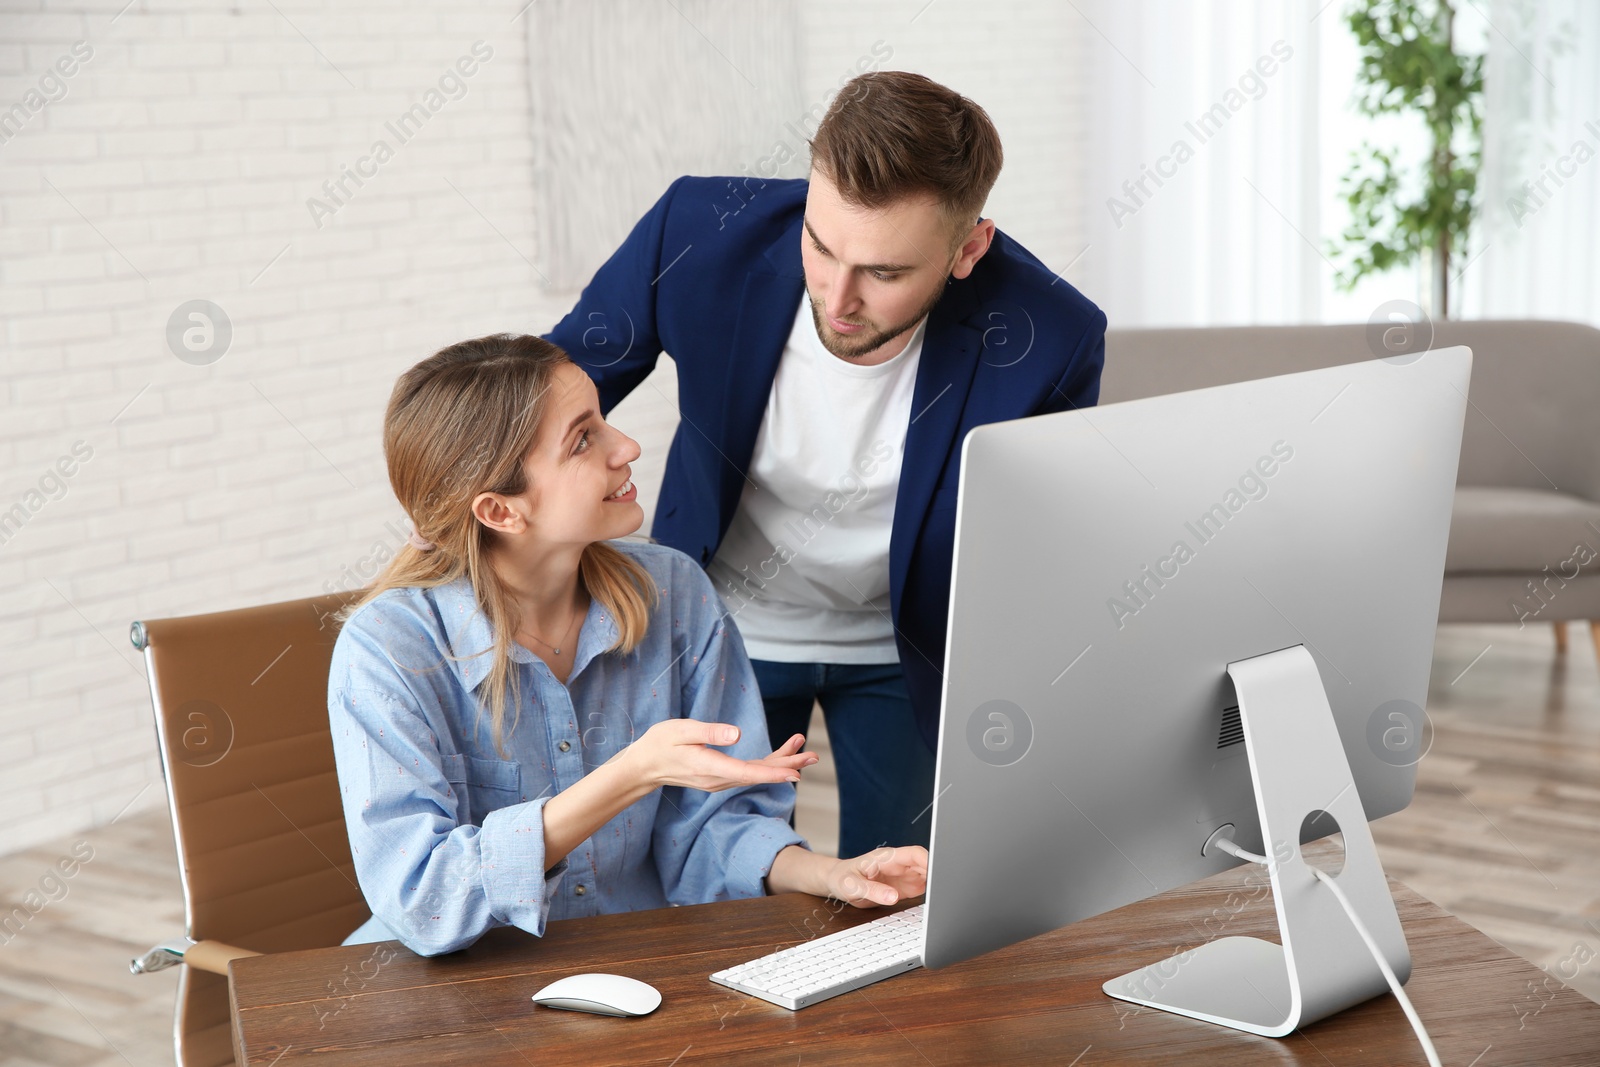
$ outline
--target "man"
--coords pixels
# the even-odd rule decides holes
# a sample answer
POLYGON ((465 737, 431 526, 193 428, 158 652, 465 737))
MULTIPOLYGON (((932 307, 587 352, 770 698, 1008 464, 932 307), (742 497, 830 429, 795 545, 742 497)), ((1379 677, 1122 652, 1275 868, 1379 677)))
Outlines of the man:
POLYGON ((979 214, 1003 162, 998 133, 980 106, 919 74, 874 71, 845 85, 815 132, 809 181, 680 177, 641 220, 550 334, 594 379, 605 412, 643 380, 665 348, 677 364, 681 421, 671 446, 651 535, 704 565, 746 640, 773 738, 806 731, 814 700, 822 705, 839 773, 842 856, 883 845, 928 844, 961 441, 975 425, 1093 405, 1098 395, 1105 317, 1093 304, 979 214))

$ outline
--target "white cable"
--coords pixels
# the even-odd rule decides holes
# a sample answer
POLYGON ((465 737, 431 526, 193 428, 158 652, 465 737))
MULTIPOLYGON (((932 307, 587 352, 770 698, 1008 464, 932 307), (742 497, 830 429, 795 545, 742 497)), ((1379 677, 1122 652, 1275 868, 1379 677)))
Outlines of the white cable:
POLYGON ((1441 1062, 1428 1034, 1398 979, 1371 934, 1342 890, 1331 876, 1319 868, 1306 864, 1312 874, 1333 892, 1385 977, 1394 995, 1408 1018, 1427 1057, 1430 1067, 1441 1067, 1441 1062))
MULTIPOLYGON (((1374 939, 1343 891, 1332 877, 1318 867, 1306 863, 1308 870, 1332 891, 1378 966, 1409 1021, 1421 1045, 1431 1067, 1441 1067, 1441 1062, 1429 1036, 1397 977, 1374 939)), ((1213 843, 1218 849, 1237 858, 1269 868, 1275 866, 1267 858, 1244 850, 1229 838, 1219 838, 1213 843)))
POLYGON ((1237 858, 1263 866, 1271 868, 1273 864, 1267 858, 1247 851, 1228 838, 1219 838, 1214 843, 1215 847, 1224 852, 1237 858))

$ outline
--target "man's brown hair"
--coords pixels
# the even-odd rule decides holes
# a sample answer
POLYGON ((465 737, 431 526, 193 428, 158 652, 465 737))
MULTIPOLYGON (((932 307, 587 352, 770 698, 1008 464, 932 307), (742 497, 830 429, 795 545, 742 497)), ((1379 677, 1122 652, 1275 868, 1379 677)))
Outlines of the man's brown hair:
POLYGON ((813 166, 833 183, 846 203, 876 209, 909 196, 929 193, 936 198, 961 237, 975 222, 1001 170, 1003 156, 999 134, 985 110, 970 99, 917 73, 877 70, 859 76, 844 85, 810 141, 813 166))

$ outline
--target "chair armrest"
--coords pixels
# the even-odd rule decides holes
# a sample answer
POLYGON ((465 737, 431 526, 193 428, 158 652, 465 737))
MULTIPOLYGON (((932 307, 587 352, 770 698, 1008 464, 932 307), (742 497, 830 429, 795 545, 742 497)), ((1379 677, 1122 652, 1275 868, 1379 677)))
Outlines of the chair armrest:
POLYGON ((204 971, 227 976, 229 961, 238 958, 260 955, 256 952, 212 940, 195 942, 186 937, 178 937, 155 946, 142 956, 129 961, 132 974, 143 974, 165 969, 183 963, 204 971))
POLYGON ((194 943, 184 954, 183 962, 195 968, 224 976, 228 975, 228 963, 234 959, 261 955, 261 953, 212 940, 206 940, 194 943))

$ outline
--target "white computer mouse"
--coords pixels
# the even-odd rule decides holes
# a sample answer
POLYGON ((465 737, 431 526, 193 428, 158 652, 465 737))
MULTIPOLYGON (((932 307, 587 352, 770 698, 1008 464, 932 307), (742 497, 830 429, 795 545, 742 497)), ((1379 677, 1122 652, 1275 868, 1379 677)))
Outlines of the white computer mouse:
POLYGON ((559 979, 533 994, 532 1000, 541 1006, 622 1017, 647 1015, 657 1009, 663 1000, 660 992, 647 983, 623 976, 603 973, 585 973, 559 979))

